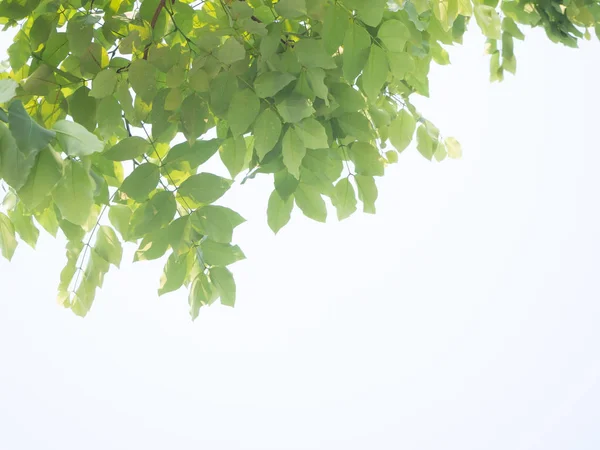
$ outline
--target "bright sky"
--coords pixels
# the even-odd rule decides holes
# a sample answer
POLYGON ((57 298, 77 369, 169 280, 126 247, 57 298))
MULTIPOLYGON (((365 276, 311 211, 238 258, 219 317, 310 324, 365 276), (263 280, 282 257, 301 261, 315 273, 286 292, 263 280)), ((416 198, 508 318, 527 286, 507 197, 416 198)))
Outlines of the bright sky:
POLYGON ((234 190, 224 201, 249 219, 237 232, 237 240, 249 259, 234 266, 239 291, 236 309, 217 306, 202 310, 197 322, 190 322, 184 290, 158 299, 156 292, 162 263, 131 263, 131 247, 120 271, 110 272, 89 316, 82 320, 55 304, 55 291, 64 259, 64 241, 42 237, 36 252, 20 245, 11 265, 0 260, 0 448, 14 450, 196 449, 229 450, 345 449, 466 450, 583 450, 599 448, 600 296, 597 273, 600 262, 598 195, 600 191, 597 106, 600 102, 598 42, 584 43, 578 52, 550 44, 539 32, 529 35, 525 44, 517 45, 518 75, 490 86, 482 38, 472 31, 463 47, 451 49, 452 67, 434 67, 431 82, 432 100, 420 102, 422 112, 447 135, 454 135, 463 143, 464 159, 432 165, 409 148, 381 182, 377 216, 357 215, 343 223, 314 224, 296 213, 291 224, 275 238, 267 227, 265 213, 271 180, 256 180, 234 190))

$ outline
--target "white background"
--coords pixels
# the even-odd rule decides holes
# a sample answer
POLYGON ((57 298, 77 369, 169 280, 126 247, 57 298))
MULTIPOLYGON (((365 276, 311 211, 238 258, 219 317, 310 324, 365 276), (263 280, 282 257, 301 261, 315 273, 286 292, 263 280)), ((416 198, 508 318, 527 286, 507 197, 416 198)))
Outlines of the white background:
POLYGON ((463 143, 464 159, 437 164, 426 161, 411 147, 380 183, 379 214, 320 225, 295 214, 291 224, 275 238, 266 225, 265 209, 272 182, 265 178, 233 189, 224 202, 249 219, 235 235, 249 259, 234 266, 239 291, 235 310, 216 305, 202 310, 198 321, 190 322, 185 291, 158 298, 156 292, 162 267, 160 262, 131 264, 131 247, 119 272, 111 270, 88 318, 81 319, 55 305, 55 290, 65 257, 63 241, 41 237, 36 253, 22 244, 10 264, 0 260, 0 449, 212 449, 406 449, 579 450, 600 448, 599 411, 600 337, 599 234, 600 152, 598 147, 599 43, 584 43, 577 52, 552 44, 540 33, 531 33, 524 45, 517 45, 518 74, 501 84, 488 84, 488 58, 482 55, 483 39, 471 30, 463 47, 451 49, 452 67, 434 67, 431 78, 431 101, 420 101, 421 111, 447 135, 454 135, 463 143))

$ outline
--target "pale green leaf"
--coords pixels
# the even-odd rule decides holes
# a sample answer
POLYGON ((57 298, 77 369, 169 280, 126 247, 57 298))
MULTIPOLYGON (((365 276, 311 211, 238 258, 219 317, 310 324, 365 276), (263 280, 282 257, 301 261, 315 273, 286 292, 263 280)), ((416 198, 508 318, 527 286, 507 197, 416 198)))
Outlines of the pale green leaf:
POLYGON ((261 98, 272 97, 297 78, 290 73, 276 72, 265 72, 257 77, 254 83, 254 87, 257 95, 261 98))
POLYGON ((245 52, 244 47, 233 37, 229 37, 225 42, 218 50, 217 55, 218 59, 223 63, 229 65, 237 61, 241 60, 245 58, 245 52))
POLYGON ((232 136, 224 141, 219 151, 220 158, 226 167, 232 179, 233 179, 247 166, 252 155, 249 147, 247 147, 246 142, 243 136, 238 136, 234 138, 232 136))
POLYGON ((314 110, 309 101, 301 95, 295 94, 291 94, 275 106, 285 122, 292 123, 300 122, 303 119, 312 116, 314 110))
POLYGON ((156 188, 160 178, 159 166, 151 163, 144 163, 136 167, 129 176, 126 177, 119 189, 128 196, 139 202, 144 201, 152 191, 156 188))
POLYGON ((356 173, 360 175, 375 176, 384 176, 384 163, 378 150, 372 144, 361 142, 356 142, 350 147, 349 154, 355 166, 356 173))
POLYGON ((326 131, 322 124, 312 118, 308 118, 293 126, 295 129, 298 135, 302 140, 306 148, 311 149, 323 149, 329 147, 326 131))
POLYGON ((8 128, 4 123, 0 122, 0 156, 2 165, 0 167, 2 177, 7 184, 17 191, 24 185, 35 162, 36 152, 32 152, 28 154, 20 151, 12 134, 8 128))
POLYGON ((333 204, 337 211, 337 216, 340 221, 352 215, 357 210, 357 202, 354 188, 347 177, 342 179, 335 185, 334 193, 331 199, 333 204))
POLYGON ((226 244, 216 242, 211 239, 203 239, 199 247, 201 251, 203 261, 207 264, 213 266, 227 266, 241 260, 245 259, 245 255, 237 245, 226 244))
POLYGON ((264 158, 266 154, 272 150, 279 140, 282 129, 282 124, 278 114, 269 108, 263 111, 258 117, 254 125, 253 134, 255 138, 254 144, 256 152, 260 161, 264 158))
POLYGON ((417 128, 417 148, 420 153, 427 159, 431 160, 433 156, 435 149, 435 144, 430 134, 425 126, 422 125, 417 128))
POLYGON ((315 67, 326 69, 332 69, 337 67, 330 53, 326 51, 322 40, 310 39, 301 39, 294 47, 299 62, 304 66, 308 68, 315 67))
POLYGON ((378 191, 373 177, 371 176, 356 175, 354 178, 357 184, 358 191, 358 195, 359 199, 363 202, 363 212, 371 214, 375 214, 376 210, 375 206, 375 202, 378 196, 378 191))
POLYGON ((4 258, 10 261, 14 254, 17 244, 14 227, 10 219, 4 214, 0 211, 0 250, 4 258))
POLYGON ((57 153, 55 153, 50 146, 40 152, 25 184, 19 189, 18 194, 21 201, 31 210, 35 208, 46 199, 62 176, 63 172, 63 161, 59 158, 57 153))
POLYGON ((159 296, 169 292, 175 291, 182 287, 188 272, 187 256, 180 256, 173 252, 168 259, 160 279, 160 285, 158 291, 159 296))
POLYGON ((501 39, 501 20, 499 15, 495 8, 491 6, 476 3, 474 7, 474 13, 476 21, 484 35, 489 38, 498 40, 501 39))
POLYGON ((302 139, 295 130, 294 128, 288 128, 282 140, 282 147, 283 161, 288 170, 295 178, 299 179, 300 175, 299 169, 303 159, 306 154, 306 148, 302 139))
POLYGON ((207 205, 196 210, 191 216, 191 224, 198 232, 209 237, 216 242, 225 243, 231 243, 234 228, 246 221, 246 220, 233 210, 225 207, 214 205, 207 205))
POLYGON ((125 138, 102 154, 106 158, 113 161, 123 161, 130 160, 151 152, 152 148, 151 144, 147 140, 137 136, 125 138))
POLYGON ((235 93, 235 94, 232 100, 227 118, 230 128, 234 135, 240 135, 245 133, 256 118, 260 109, 260 101, 256 94, 249 89, 244 89, 235 93))
POLYGON ((306 0, 279 0, 275 5, 275 10, 278 14, 287 19, 296 19, 307 14, 306 0))
POLYGON ((70 156, 75 156, 79 157, 88 156, 94 153, 103 151, 104 143, 96 136, 88 131, 81 125, 77 123, 64 120, 60 120, 54 124, 53 129, 56 133, 56 137, 62 149, 70 156))
POLYGON ((368 57, 371 44, 371 39, 369 33, 360 25, 355 22, 351 23, 346 33, 343 45, 344 51, 342 55, 343 61, 343 72, 344 76, 349 82, 353 83, 364 67, 368 57))
POLYGON ((294 197, 295 202, 305 216, 319 222, 326 222, 327 212, 326 204, 318 190, 304 183, 300 183, 295 192, 294 197))
POLYGON ((235 305, 236 295, 236 285, 232 274, 226 267, 215 267, 210 270, 210 278, 219 293, 221 304, 232 307, 235 305))
POLYGON ((11 79, 2 79, 0 82, 0 103, 8 103, 11 99, 15 97, 17 87, 19 86, 18 83, 11 79))
POLYGON ((113 94, 116 87, 117 81, 117 74, 113 69, 107 68, 97 74, 92 82, 92 88, 89 94, 91 97, 98 98, 103 98, 113 94))
POLYGON ((284 200, 280 195, 276 189, 271 194, 268 202, 267 215, 268 225, 275 234, 289 222, 294 203, 293 195, 284 200))
POLYGON ((91 212, 93 201, 93 183, 89 174, 84 168, 81 162, 69 160, 65 163, 64 175, 55 188, 52 194, 55 202, 64 218, 73 223, 82 226, 86 224, 91 212))
POLYGON ((462 157, 462 148, 460 143, 453 137, 449 137, 445 139, 445 145, 447 149, 447 153, 450 158, 457 159, 462 157))
POLYGON ((395 19, 393 19, 384 21, 378 31, 378 37, 390 52, 403 52, 406 42, 410 39, 411 35, 409 30, 405 24, 400 21, 395 19))
POLYGON ((20 202, 15 209, 9 212, 9 217, 13 225, 16 232, 22 241, 28 244, 34 250, 39 236, 39 231, 35 226, 33 222, 31 214, 26 214, 20 202))
POLYGON ((402 109, 390 125, 389 130, 389 139, 398 152, 402 152, 411 143, 416 127, 416 122, 414 118, 406 109, 402 109))
POLYGON ((382 87, 386 81, 389 69, 386 55, 383 49, 380 46, 372 45, 362 78, 362 87, 370 101, 373 102, 379 97, 382 87))
POLYGON ((24 108, 20 100, 15 100, 8 106, 8 118, 10 131, 20 151, 27 156, 31 154, 34 155, 49 144, 55 136, 54 132, 46 129, 41 126, 31 118, 24 108))
POLYGON ((123 253, 121 244, 114 230, 110 226, 101 225, 97 230, 96 240, 94 250, 96 253, 109 263, 119 268, 123 253))
POLYGON ((198 203, 209 204, 219 199, 230 188, 232 181, 210 173, 202 173, 192 176, 182 183, 178 190, 179 194, 184 197, 189 197, 198 203))
POLYGON ((153 65, 142 59, 137 59, 132 62, 128 71, 129 81, 134 92, 141 97, 141 99, 148 103, 153 99, 157 92, 157 85, 156 81, 157 75, 157 70, 153 65))

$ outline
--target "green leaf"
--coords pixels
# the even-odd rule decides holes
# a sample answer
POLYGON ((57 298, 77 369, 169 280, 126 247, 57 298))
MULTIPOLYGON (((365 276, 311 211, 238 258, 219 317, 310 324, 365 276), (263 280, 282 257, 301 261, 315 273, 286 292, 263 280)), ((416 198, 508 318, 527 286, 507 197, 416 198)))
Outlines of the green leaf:
POLYGON ((416 126, 416 122, 414 117, 404 109, 399 112, 397 117, 391 122, 389 129, 389 140, 399 153, 405 150, 412 140, 416 126))
POLYGON ((295 178, 299 179, 300 175, 299 169, 303 159, 306 154, 306 148, 303 141, 294 128, 288 128, 288 129, 283 138, 282 143, 282 147, 283 161, 288 170, 295 178))
POLYGON ((207 205, 196 210, 191 216, 191 221, 193 228, 203 235, 210 237, 213 240, 220 243, 231 243, 234 228, 246 221, 246 220, 233 210, 225 207, 213 205, 207 205))
POLYGON ((488 38, 497 40, 501 39, 501 20, 499 15, 495 8, 491 6, 475 3, 474 8, 474 13, 476 21, 482 32, 488 38))
POLYGON ((390 52, 403 52, 407 41, 411 38, 410 32, 406 25, 400 21, 395 19, 384 21, 378 31, 378 37, 390 52))
POLYGON ((329 105, 329 100, 328 95, 329 91, 325 81, 326 74, 324 70, 320 68, 309 68, 306 73, 308 78, 308 83, 310 88, 314 93, 318 97, 324 100, 326 105, 329 105))
POLYGON ((48 233, 55 238, 59 227, 58 219, 57 219, 55 207, 53 203, 51 203, 50 206, 45 209, 41 212, 34 212, 37 221, 48 233))
POLYGON ((225 42, 217 51, 217 56, 220 61, 225 64, 230 65, 235 62, 241 60, 245 59, 245 51, 243 46, 238 42, 236 38, 230 36, 225 42))
POLYGON ((231 130, 234 135, 240 135, 245 133, 256 118, 260 109, 260 99, 249 89, 244 89, 235 93, 230 105, 227 119, 231 130))
POLYGON ((368 25, 372 27, 378 26, 382 19, 384 11, 386 8, 386 0, 370 0, 363 3, 360 8, 358 8, 357 14, 358 18, 368 25))
POLYGON ((295 45, 294 49, 297 55, 299 62, 306 68, 315 67, 326 69, 332 69, 336 68, 335 62, 330 53, 326 51, 322 40, 310 39, 302 39, 295 45))
POLYGON ((188 302, 190 306, 190 314, 193 321, 198 317, 200 307, 211 304, 216 300, 218 293, 216 289, 204 273, 199 273, 197 277, 193 281, 189 293, 188 302))
POLYGON ((178 166, 184 163, 188 164, 190 169, 193 170, 210 159, 217 151, 221 141, 217 139, 212 139, 210 140, 198 140, 191 144, 187 142, 175 145, 163 160, 163 165, 167 167, 173 167, 178 166))
POLYGON ((89 95, 90 91, 86 86, 83 86, 78 89, 70 96, 68 98, 68 109, 70 114, 74 121, 84 126, 88 131, 92 131, 96 128, 97 116, 97 100, 89 95))
POLYGON ((147 140, 136 136, 124 138, 115 145, 107 150, 102 155, 106 158, 113 161, 124 161, 134 159, 152 151, 152 146, 147 140))
POLYGON ((327 212, 326 205, 320 193, 314 188, 301 182, 295 191, 294 198, 296 204, 304 214, 307 217, 319 222, 326 222, 327 212))
POLYGON ((97 74, 92 82, 92 88, 89 95, 95 98, 103 98, 113 94, 116 87, 117 81, 117 74, 113 69, 107 68, 97 74))
POLYGON ((190 215, 186 215, 178 218, 171 222, 168 227, 168 241, 174 252, 179 255, 190 252, 188 251, 196 244, 191 241, 192 226, 191 225, 190 215))
POLYGON ((165 227, 155 230, 145 235, 140 244, 134 256, 134 262, 155 260, 160 258, 167 252, 169 245, 169 228, 165 227))
POLYGON ((7 184, 17 191, 24 185, 35 162, 35 153, 26 154, 20 151, 14 138, 8 128, 4 124, 0 122, 0 159, 2 163, 0 167, 2 177, 7 184))
POLYGON ((16 232, 22 241, 28 244, 34 250, 39 236, 39 231, 34 224, 31 215, 25 213, 20 202, 13 211, 9 212, 9 216, 16 232))
POLYGON ((55 202, 64 218, 77 225, 84 226, 87 222, 90 215, 93 203, 93 183, 89 174, 84 168, 81 162, 72 160, 68 160, 65 165, 64 175, 55 188, 52 194, 55 202))
POLYGON ((287 19, 296 19, 303 16, 307 15, 306 0, 279 0, 275 5, 275 10, 278 14, 287 19))
POLYGON ((337 216, 340 221, 345 219, 352 215, 357 210, 357 202, 354 189, 348 178, 343 178, 335 185, 334 193, 331 199, 333 204, 337 211, 337 216))
POLYGON ((447 154, 446 148, 444 144, 444 143, 439 142, 441 143, 438 143, 437 147, 433 155, 436 160, 436 161, 440 162, 444 160, 446 158, 447 154))
POLYGON ((356 112, 354 113, 348 113, 336 118, 341 129, 348 135, 356 138, 361 141, 369 141, 374 138, 374 134, 367 118, 361 113, 356 112))
POLYGON ((137 59, 132 62, 128 71, 129 77, 129 81, 133 90, 137 94, 147 103, 151 102, 157 92, 157 85, 156 81, 157 77, 157 70, 153 65, 142 59, 137 59))
POLYGON ((4 214, 0 212, 0 250, 2 254, 6 259, 10 261, 14 254, 17 244, 14 227, 10 219, 4 214))
POLYGON ((119 190, 123 192, 129 197, 139 202, 144 201, 152 191, 156 188, 160 178, 160 171, 157 165, 150 163, 144 163, 136 167, 129 176, 125 178, 119 190))
POLYGON ((20 151, 26 155, 35 154, 48 145, 55 136, 55 133, 42 127, 30 117, 30 116, 25 110, 20 100, 16 100, 9 105, 8 110, 9 128, 20 151))
POLYGON ((370 34, 361 26, 355 22, 351 23, 346 33, 343 45, 344 51, 342 55, 343 63, 343 73, 346 80, 352 83, 363 69, 368 57, 371 44, 370 34))
POLYGON ((70 156, 75 156, 79 157, 88 156, 94 153, 103 151, 104 143, 96 136, 88 131, 81 125, 77 123, 64 120, 60 120, 54 124, 53 129, 56 133, 56 137, 63 150, 70 156))
POLYGON ((370 144, 362 142, 356 142, 350 147, 349 154, 355 166, 357 174, 371 176, 384 176, 384 163, 381 156, 376 148, 370 144))
POLYGON ((349 14, 337 3, 329 3, 325 18, 323 22, 323 28, 321 34, 324 45, 330 55, 338 51, 339 47, 343 44, 345 35, 349 24, 349 14))
POLYGON ((272 97, 297 78, 293 75, 286 72, 265 72, 257 77, 254 83, 255 92, 258 97, 263 98, 272 97))
POLYGON ((342 110, 346 112, 354 112, 362 110, 366 107, 366 103, 361 93, 347 84, 343 83, 335 83, 329 86, 332 94, 342 110))
POLYGON ((454 159, 458 159, 462 157, 462 150, 461 145, 456 139, 452 137, 449 137, 445 139, 445 145, 447 149, 447 153, 450 158, 454 159))
MULTIPOLYGON (((279 171, 274 174, 274 182, 275 188, 279 194, 281 198, 285 200, 294 193, 298 185, 299 181, 285 169, 279 171)), ((305 159, 306 162, 306 156, 305 159)))
POLYGON ((282 124, 278 114, 271 109, 265 109, 259 116, 256 121, 254 127, 253 134, 255 138, 254 146, 260 161, 264 158, 266 154, 272 150, 279 140, 282 128, 282 124))
POLYGON ((158 295, 163 295, 166 293, 175 291, 182 287, 188 272, 187 255, 180 256, 173 252, 169 257, 163 271, 163 273, 160 279, 160 285, 158 291, 158 295))
POLYGON ((208 124, 206 121, 209 117, 209 110, 203 99, 196 94, 185 97, 183 101, 180 111, 182 125, 184 135, 191 144, 194 141, 208 130, 208 124))
POLYGON ((420 125, 417 130, 417 149, 426 159, 431 160, 433 156, 435 149, 435 144, 431 136, 427 130, 426 126, 420 125))
POLYGON ((243 136, 238 136, 234 138, 229 138, 224 141, 220 149, 219 153, 222 161, 228 170, 232 179, 233 179, 247 166, 252 155, 250 151, 251 149, 247 147, 246 142, 243 136))
POLYGON ((144 203, 134 211, 131 217, 128 237, 133 237, 138 238, 157 230, 169 224, 173 218, 176 212, 176 201, 172 193, 168 191, 157 191, 148 201, 144 203))
POLYGON ((207 264, 213 266, 227 266, 241 260, 245 259, 245 255, 237 245, 224 244, 216 242, 210 239, 203 239, 199 247, 202 253, 203 261, 207 264))
POLYGON ((362 78, 362 87, 370 101, 373 102, 379 97, 382 87, 386 81, 389 69, 386 54, 382 48, 374 44, 371 48, 364 72, 362 78))
POLYGON ((0 103, 6 103, 12 99, 16 96, 16 90, 18 86, 18 83, 11 79, 4 79, 0 81, 0 103))
POLYGON ((108 226, 102 225, 98 228, 94 250, 96 253, 109 263, 119 268, 123 253, 121 244, 114 230, 108 226))
POLYGON ((75 55, 80 56, 85 52, 92 41, 93 35, 93 25, 96 21, 92 20, 93 16, 77 16, 70 19, 67 23, 67 35, 70 51, 75 55))
POLYGON ((185 197, 189 197, 196 202, 204 204, 209 204, 219 199, 230 188, 232 181, 210 173, 201 173, 192 176, 182 183, 178 191, 181 196, 185 197))
POLYGON ((227 306, 234 307, 236 298, 236 285, 232 274, 226 267, 215 267, 210 270, 210 278, 218 292, 221 300, 221 304, 227 306))
POLYGON ((293 126, 300 138, 303 142, 305 147, 309 149, 323 149, 329 147, 326 131, 322 124, 312 118, 308 118, 293 126))
POLYGON ((50 146, 40 152, 25 184, 19 189, 18 194, 21 201, 26 205, 28 209, 32 210, 44 201, 61 178, 63 173, 63 162, 50 146))
POLYGON ((275 234, 289 222, 294 203, 293 195, 284 200, 275 189, 271 194, 268 202, 267 217, 268 225, 275 234))
POLYGON ((375 214, 376 210, 375 206, 375 202, 378 196, 378 191, 373 177, 371 176, 356 175, 354 178, 357 184, 358 191, 358 195, 359 199, 363 202, 363 212, 371 214, 375 214))
POLYGON ((122 237, 125 241, 129 240, 129 224, 132 214, 132 210, 128 206, 124 205, 116 204, 112 204, 109 209, 108 215, 110 222, 116 230, 120 233, 122 237))
POLYGON ((305 118, 312 116, 314 112, 314 110, 308 99, 298 94, 291 94, 275 106, 279 113, 286 123, 295 123, 299 122, 305 118))
POLYGON ((238 84, 236 76, 230 71, 223 71, 212 80, 210 87, 210 105, 213 113, 219 117, 224 117, 228 111, 232 99, 235 93, 238 89, 238 84))

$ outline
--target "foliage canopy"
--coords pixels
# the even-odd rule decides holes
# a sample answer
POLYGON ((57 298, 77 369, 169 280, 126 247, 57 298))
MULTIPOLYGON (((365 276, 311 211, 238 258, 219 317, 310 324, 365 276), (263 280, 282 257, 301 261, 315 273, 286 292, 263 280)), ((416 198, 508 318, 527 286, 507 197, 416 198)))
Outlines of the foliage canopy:
POLYGON ((523 27, 543 27, 550 40, 575 48, 579 38, 590 38, 590 28, 600 33, 600 3, 596 0, 156 0, 1 0, 0 25, 18 28, 0 76, 0 180, 6 193, 0 212, 0 251, 11 260, 19 239, 34 247, 41 227, 55 237, 59 230, 67 237, 66 264, 59 279, 58 301, 83 317, 89 310, 110 266, 120 266, 123 241, 139 244, 134 260, 154 260, 168 254, 158 291, 160 295, 187 286, 191 315, 195 319, 201 306, 219 301, 233 307, 237 288, 228 266, 245 257, 241 249, 232 243, 233 230, 245 220, 232 209, 215 204, 235 182, 243 183, 259 175, 272 177, 274 188, 267 203, 267 224, 276 233, 289 222, 294 205, 310 218, 325 223, 330 201, 341 221, 360 209, 373 214, 378 193, 376 181, 416 137, 416 149, 428 160, 460 157, 461 147, 456 138, 442 138, 438 129, 417 111, 411 101, 413 95, 429 96, 428 77, 431 62, 449 64, 447 47, 461 42, 468 24, 474 21, 487 38, 491 81, 501 81, 505 72, 516 73, 513 39, 524 39, 523 27), (229 173, 229 179, 204 171, 202 165, 217 155, 229 173))

